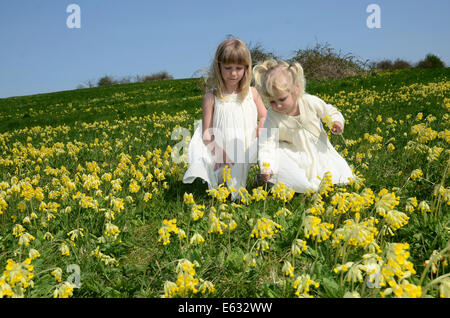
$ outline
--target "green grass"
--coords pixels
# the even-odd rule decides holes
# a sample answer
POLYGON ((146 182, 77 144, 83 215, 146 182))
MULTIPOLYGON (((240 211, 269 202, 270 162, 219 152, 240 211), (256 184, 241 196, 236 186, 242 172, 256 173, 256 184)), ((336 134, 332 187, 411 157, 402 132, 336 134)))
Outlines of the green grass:
MULTIPOLYGON (((347 262, 360 263, 368 248, 344 246, 344 256, 331 243, 333 233, 344 226, 344 220, 357 220, 356 212, 349 211, 334 217, 329 210, 319 215, 321 222, 334 224, 329 237, 322 242, 307 236, 304 221, 317 198, 300 194, 283 203, 269 195, 266 200, 241 206, 233 212, 229 198, 222 207, 229 215, 216 213, 222 222, 231 217, 238 224, 235 230, 221 234, 210 233, 209 213, 212 206, 219 212, 221 204, 206 193, 207 186, 197 179, 191 186, 180 182, 187 166, 171 162, 169 146, 174 147, 180 140, 170 139, 174 127, 187 127, 192 134, 194 121, 201 118, 201 92, 196 78, 120 85, 0 99, 0 268, 5 271, 9 258, 19 265, 26 259, 31 248, 38 250, 41 256, 31 261, 34 286, 20 290, 20 282, 12 290, 27 297, 51 297, 60 284, 72 280, 67 265, 79 264, 82 286, 73 290, 75 297, 159 297, 164 294, 164 282, 177 280, 176 268, 180 259, 198 262, 196 277, 213 282, 215 293, 192 296, 223 297, 295 297, 294 280, 305 275, 321 285, 310 288, 309 294, 316 297, 342 297, 348 292, 356 292, 365 297, 378 297, 390 287, 370 288, 363 282, 345 282, 348 273, 334 273, 333 268, 347 262), (265 216, 283 227, 267 241, 271 247, 255 256, 256 247, 263 242, 250 237, 257 220, 265 216), (177 227, 185 231, 187 238, 180 240, 172 233, 170 245, 163 245, 158 239, 163 220, 177 219, 177 227), (191 206, 183 201, 184 193, 192 193, 196 204, 205 204, 204 217, 195 222, 191 217, 191 206), (16 223, 35 238, 25 247, 13 233, 16 223), (296 238, 306 241, 308 248, 300 255, 291 255, 291 245, 296 238), (25 199, 24 184, 31 184, 33 191, 42 188, 44 198, 25 199), (124 208, 112 218, 106 212, 113 210, 111 198, 124 199, 124 208), (92 197, 98 203, 98 208, 84 208, 76 193, 92 197), (196 231, 204 237, 205 243, 197 247, 189 245, 189 241, 196 231), (108 223, 116 225, 121 232, 115 238, 104 234, 108 223), (285 277, 282 268, 287 260, 295 267, 293 277, 285 277), (111 182, 102 177, 110 172, 113 180, 120 179, 122 188, 114 192, 111 182), (73 246, 67 232, 81 228, 85 236, 76 238, 73 246), (90 189, 84 178, 91 176, 100 179, 99 187, 90 189), (57 268, 62 269, 62 282, 58 282, 50 273, 57 268), (285 217, 274 215, 283 206, 293 214, 285 217), (133 194, 128 186, 136 179, 141 189, 133 194), (69 245, 70 255, 61 255, 61 243, 69 245), (61 204, 54 212, 40 202, 61 204), (255 259, 257 266, 247 266, 244 257, 255 259), (163 171, 164 179, 158 181, 156 168, 163 171), (148 202, 143 199, 146 192, 154 194, 148 202), (103 259, 94 255, 96 249, 105 255, 103 259), (97 172, 88 165, 93 162, 99 166, 97 172), (53 235, 52 241, 44 237, 47 231, 53 235), (66 180, 73 182, 75 188, 70 190, 66 180), (150 172, 153 177, 151 182, 144 181, 150 172), (24 202, 24 210, 17 206, 24 202)), ((386 220, 375 210, 376 201, 360 211, 361 220, 376 218, 378 232, 373 241, 381 248, 376 252, 386 265, 390 243, 409 243, 409 258, 416 272, 406 279, 395 278, 398 284, 405 280, 421 287, 426 295, 440 297, 440 283, 448 274, 448 254, 443 253, 435 274, 423 264, 436 251, 445 250, 449 242, 448 181, 449 139, 450 69, 410 69, 357 78, 307 82, 307 91, 338 107, 346 119, 343 137, 329 134, 332 144, 365 180, 360 189, 355 185, 336 188, 321 199, 325 209, 330 208, 333 195, 344 192, 361 194, 363 189, 372 189, 377 200, 382 189, 395 194, 399 201, 393 209, 404 212, 410 219, 391 235, 381 235, 386 220), (408 150, 408 143, 417 139, 412 129, 421 123, 437 135, 417 145, 426 150, 408 150), (413 197, 430 205, 431 212, 405 212, 407 199, 413 197), (427 160, 429 149, 444 149, 435 160, 427 160), (421 169, 424 175, 415 181, 409 177, 414 169, 421 169), (444 190, 443 195, 432 195, 439 184, 444 190), (371 143, 368 139, 376 135, 382 139, 371 143)), ((250 173, 247 189, 251 193, 256 186, 253 177, 257 172, 254 168, 250 173)))

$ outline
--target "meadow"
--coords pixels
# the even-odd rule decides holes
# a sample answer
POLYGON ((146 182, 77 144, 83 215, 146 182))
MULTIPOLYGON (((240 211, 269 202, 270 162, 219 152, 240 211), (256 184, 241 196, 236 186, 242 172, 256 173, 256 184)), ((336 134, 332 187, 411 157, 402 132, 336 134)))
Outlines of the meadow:
POLYGON ((331 142, 352 167, 356 177, 344 186, 334 186, 324 175, 320 191, 297 195, 283 184, 259 186, 254 179, 260 167, 252 167, 246 189, 230 189, 225 184, 210 192, 200 180, 188 185, 181 182, 187 164, 174 159, 188 146, 189 138, 175 133, 180 126, 193 133, 195 120, 201 119, 201 92, 198 79, 166 80, 147 83, 137 83, 0 99, 0 297, 355 297, 450 297, 449 244, 450 224, 449 146, 450 140, 450 68, 394 70, 363 77, 307 82, 307 91, 336 106, 347 119, 343 135, 328 134, 331 142), (230 191, 239 191, 239 201, 230 201, 230 191))

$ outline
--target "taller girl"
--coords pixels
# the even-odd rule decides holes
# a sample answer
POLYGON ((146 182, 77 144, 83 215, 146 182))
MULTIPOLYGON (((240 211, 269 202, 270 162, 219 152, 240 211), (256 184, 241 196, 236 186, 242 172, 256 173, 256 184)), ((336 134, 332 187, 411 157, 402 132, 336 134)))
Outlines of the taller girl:
MULTIPOLYGON (((209 189, 214 188, 223 182, 222 171, 227 164, 230 168, 230 180, 226 183, 237 190, 241 187, 245 188, 250 166, 257 163, 257 138, 263 126, 266 115, 266 109, 256 89, 250 86, 252 75, 252 65, 250 52, 244 42, 239 39, 230 39, 223 42, 218 46, 210 73, 208 90, 203 97, 202 104, 202 122, 196 129, 189 145, 189 166, 183 178, 183 183, 191 183, 198 177, 207 182, 209 189)), ((237 192, 232 192, 232 200, 237 198, 237 192)))

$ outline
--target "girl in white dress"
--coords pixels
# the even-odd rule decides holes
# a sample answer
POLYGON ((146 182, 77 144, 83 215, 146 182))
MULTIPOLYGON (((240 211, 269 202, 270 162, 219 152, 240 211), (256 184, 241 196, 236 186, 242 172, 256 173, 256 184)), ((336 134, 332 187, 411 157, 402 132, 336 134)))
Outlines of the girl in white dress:
POLYGON ((317 191, 321 181, 326 172, 331 172, 333 184, 344 184, 354 177, 351 169, 345 160, 332 146, 322 125, 322 120, 330 121, 331 131, 336 134, 342 133, 344 128, 344 117, 335 107, 326 103, 318 97, 305 93, 305 81, 301 65, 295 62, 290 65, 283 61, 270 60, 254 67, 254 76, 257 88, 261 95, 271 106, 267 112, 264 128, 260 137, 260 146, 258 155, 259 165, 261 169, 262 181, 273 183, 281 182, 299 193, 305 193, 310 190, 317 191))
MULTIPOLYGON (((245 187, 250 166, 257 163, 257 137, 264 124, 266 109, 256 89, 250 86, 252 75, 251 55, 245 43, 238 39, 230 39, 221 43, 217 49, 211 70, 209 81, 211 89, 207 91, 202 100, 202 121, 196 128, 188 148, 189 166, 183 178, 183 183, 192 183, 196 178, 200 178, 207 182, 209 189, 216 188, 223 182, 222 171, 226 164, 230 169, 230 179, 226 184, 238 190, 245 187)), ((238 191, 232 193, 232 201, 238 197, 238 191)))

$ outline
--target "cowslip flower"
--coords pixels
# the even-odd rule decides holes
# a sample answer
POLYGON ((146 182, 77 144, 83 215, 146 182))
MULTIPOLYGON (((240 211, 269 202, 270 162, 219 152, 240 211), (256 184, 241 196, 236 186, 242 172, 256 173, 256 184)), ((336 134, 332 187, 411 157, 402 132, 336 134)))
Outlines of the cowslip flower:
POLYGON ((191 218, 195 221, 196 221, 200 219, 204 216, 205 209, 205 205, 198 205, 194 203, 191 208, 191 218))
POLYGON ((184 200, 184 204, 192 205, 195 204, 195 203, 192 193, 184 193, 183 200, 184 200))
POLYGON ((132 193, 137 193, 140 189, 140 187, 137 181, 133 179, 132 180, 129 185, 129 192, 132 193))
POLYGON ((383 189, 378 193, 378 197, 375 198, 375 206, 376 210, 378 213, 387 211, 391 210, 396 206, 399 204, 399 197, 394 194, 396 193, 389 193, 388 189, 383 189))
POLYGON ((310 286, 317 288, 321 285, 319 283, 312 280, 308 274, 304 274, 299 276, 298 276, 294 282, 293 287, 296 291, 295 290, 295 295, 299 297, 305 297, 312 298, 313 296, 309 294, 310 288, 310 286))
POLYGON ((53 298, 68 298, 72 296, 73 296, 73 291, 75 287, 75 285, 69 282, 65 282, 61 284, 54 290, 53 298))
POLYGON ((61 255, 65 256, 69 256, 70 254, 70 250, 68 246, 64 241, 60 246, 59 249, 61 253, 61 255))
POLYGON ((176 270, 177 275, 178 273, 177 279, 175 283, 168 281, 165 282, 164 287, 164 298, 177 296, 186 297, 193 294, 197 294, 198 292, 205 293, 207 292, 210 293, 214 292, 214 286, 211 282, 200 279, 200 280, 196 277, 196 273, 195 268, 200 265, 196 262, 193 263, 186 259, 181 259, 178 263, 176 270))
POLYGON ((35 237, 32 235, 26 232, 22 234, 19 239, 19 245, 21 245, 28 246, 31 241, 35 240, 35 237))
POLYGON ((252 199, 246 188, 240 187, 238 193, 240 200, 240 202, 246 205, 248 205, 250 204, 252 199))
POLYGON ((292 212, 287 209, 288 208, 283 207, 274 214, 277 216, 278 216, 282 215, 286 217, 292 215, 292 212))
POLYGON ((190 245, 199 245, 205 242, 205 240, 200 234, 196 232, 195 234, 194 232, 194 234, 190 240, 190 245))
POLYGON ((263 217, 263 218, 258 219, 250 235, 251 238, 255 237, 260 239, 271 238, 277 233, 280 228, 281 230, 281 225, 280 225, 269 219, 263 217))
POLYGON ((291 253, 294 255, 299 255, 304 251, 308 248, 307 247, 306 241, 299 239, 295 239, 291 246, 291 253))
POLYGON ((252 193, 251 200, 253 200, 257 202, 262 200, 262 201, 266 200, 266 198, 268 194, 265 190, 264 191, 261 185, 260 187, 252 189, 252 193))
POLYGON ((56 281, 61 282, 62 280, 62 269, 58 267, 56 269, 51 272, 51 274, 55 279, 56 281))
POLYGON ((416 197, 409 197, 406 202, 405 211, 412 213, 418 205, 418 203, 416 197))
POLYGON ((120 231, 118 227, 110 222, 107 222, 105 225, 105 229, 104 234, 108 237, 110 237, 114 239, 115 240, 121 231, 120 231))
POLYGON ((423 173, 421 169, 416 169, 412 171, 411 176, 410 176, 412 180, 416 180, 422 177, 423 175, 423 173))
POLYGON ((292 277, 294 276, 294 268, 290 262, 289 261, 285 261, 283 266, 282 268, 282 272, 283 272, 285 276, 292 277))
POLYGON ((303 225, 305 235, 306 239, 312 236, 312 239, 317 239, 317 242, 321 242, 326 240, 331 236, 331 231, 334 227, 334 225, 330 223, 322 222, 320 218, 308 214, 305 218, 303 225))
POLYGON ((296 192, 292 189, 288 187, 281 182, 277 182, 271 189, 270 191, 275 199, 277 199, 285 203, 286 203, 292 199, 295 193, 296 192))
POLYGON ((158 231, 159 237, 158 242, 162 242, 164 246, 170 243, 170 237, 172 232, 176 234, 179 230, 176 224, 177 220, 175 219, 168 220, 164 219, 163 221, 163 225, 158 231))
POLYGON ((146 192, 144 195, 144 202, 147 202, 152 199, 152 193, 146 192))
POLYGON ((405 213, 395 210, 390 210, 386 212, 379 212, 380 215, 384 217, 384 220, 389 228, 395 231, 401 227, 402 227, 408 223, 409 218, 405 213))
POLYGON ((218 233, 221 235, 223 234, 223 230, 228 228, 228 225, 226 224, 222 221, 213 213, 212 212, 209 219, 210 223, 210 227, 208 233, 218 233))
POLYGON ((429 205, 426 201, 421 201, 418 206, 418 209, 423 213, 427 212, 431 212, 431 209, 429 205))

